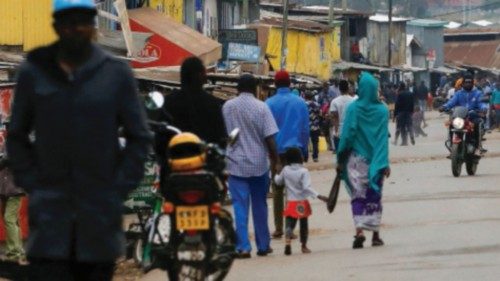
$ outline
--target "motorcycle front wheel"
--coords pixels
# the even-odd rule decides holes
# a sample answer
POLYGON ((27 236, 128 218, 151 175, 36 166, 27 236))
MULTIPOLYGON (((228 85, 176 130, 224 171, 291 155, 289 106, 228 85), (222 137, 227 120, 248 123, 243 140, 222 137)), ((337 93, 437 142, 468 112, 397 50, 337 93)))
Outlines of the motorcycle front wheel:
POLYGON ((451 148, 451 161, 452 173, 454 177, 459 177, 461 173, 463 162, 460 155, 461 151, 461 144, 453 144, 451 148))

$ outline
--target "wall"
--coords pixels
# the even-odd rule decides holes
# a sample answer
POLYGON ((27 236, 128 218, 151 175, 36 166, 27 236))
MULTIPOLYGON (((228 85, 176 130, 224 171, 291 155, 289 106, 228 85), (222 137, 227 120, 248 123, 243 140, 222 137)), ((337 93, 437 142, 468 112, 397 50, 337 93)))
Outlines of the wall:
POLYGON ((436 60, 434 66, 437 67, 444 65, 444 29, 441 27, 423 27, 407 25, 407 34, 414 34, 422 44, 426 53, 430 49, 436 50, 436 60))
MULTIPOLYGON (((332 62, 340 59, 340 28, 335 28, 332 32, 326 33, 313 33, 295 30, 289 30, 287 43, 288 45, 287 66, 287 70, 291 72, 314 76, 325 80, 331 78, 332 62)), ((271 27, 269 34, 266 54, 270 55, 270 62, 274 69, 280 69, 281 37, 281 28, 275 27, 271 27)))
POLYGON ((55 40, 56 36, 52 28, 52 0, 0 0, 0 45, 22 45, 25 52, 39 46, 49 44, 55 40))
POLYGON ((178 23, 183 23, 184 16, 183 15, 184 5, 183 0, 149 0, 149 7, 153 8, 175 19, 178 23))
MULTIPOLYGON (((369 59, 371 63, 376 65, 387 66, 388 62, 388 34, 389 24, 371 21, 369 21, 368 25, 369 59)), ((394 22, 392 32, 392 51, 391 66, 396 66, 405 64, 406 60, 406 22, 394 22)))

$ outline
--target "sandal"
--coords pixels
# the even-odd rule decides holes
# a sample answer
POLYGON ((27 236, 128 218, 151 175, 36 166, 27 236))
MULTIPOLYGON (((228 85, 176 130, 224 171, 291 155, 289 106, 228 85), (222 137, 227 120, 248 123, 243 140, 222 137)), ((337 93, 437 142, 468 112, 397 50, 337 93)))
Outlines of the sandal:
POLYGON ((308 246, 302 246, 302 250, 301 248, 303 254, 310 254, 312 251, 308 248, 306 247, 308 246))
POLYGON ((353 243, 353 249, 358 249, 363 248, 363 244, 366 239, 365 236, 361 235, 357 235, 353 237, 355 238, 355 239, 353 243))
POLYGON ((375 247, 382 246, 384 245, 384 241, 382 239, 378 238, 374 239, 372 239, 372 246, 375 247))

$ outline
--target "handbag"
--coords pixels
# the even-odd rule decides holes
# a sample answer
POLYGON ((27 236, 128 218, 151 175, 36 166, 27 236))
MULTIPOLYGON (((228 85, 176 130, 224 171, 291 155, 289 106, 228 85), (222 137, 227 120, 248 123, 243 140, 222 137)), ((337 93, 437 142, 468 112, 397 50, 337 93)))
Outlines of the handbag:
POLYGON ((332 213, 333 212, 335 208, 337 203, 341 180, 340 173, 337 173, 337 174, 332 185, 328 198, 327 205, 327 209, 329 213, 332 213))

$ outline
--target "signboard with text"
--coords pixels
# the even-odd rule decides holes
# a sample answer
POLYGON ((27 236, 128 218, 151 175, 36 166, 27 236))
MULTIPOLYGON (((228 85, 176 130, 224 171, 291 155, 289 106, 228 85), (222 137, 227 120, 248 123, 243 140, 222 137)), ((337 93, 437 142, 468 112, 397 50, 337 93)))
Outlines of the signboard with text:
POLYGON ((222 59, 225 60, 227 59, 228 47, 229 43, 236 43, 248 45, 252 45, 257 46, 258 44, 258 34, 256 29, 225 29, 219 31, 218 41, 223 45, 222 55, 222 59))
POLYGON ((229 43, 228 46, 227 55, 227 59, 232 60, 238 60, 250 62, 258 63, 260 58, 261 48, 258 46, 234 43, 229 43))

